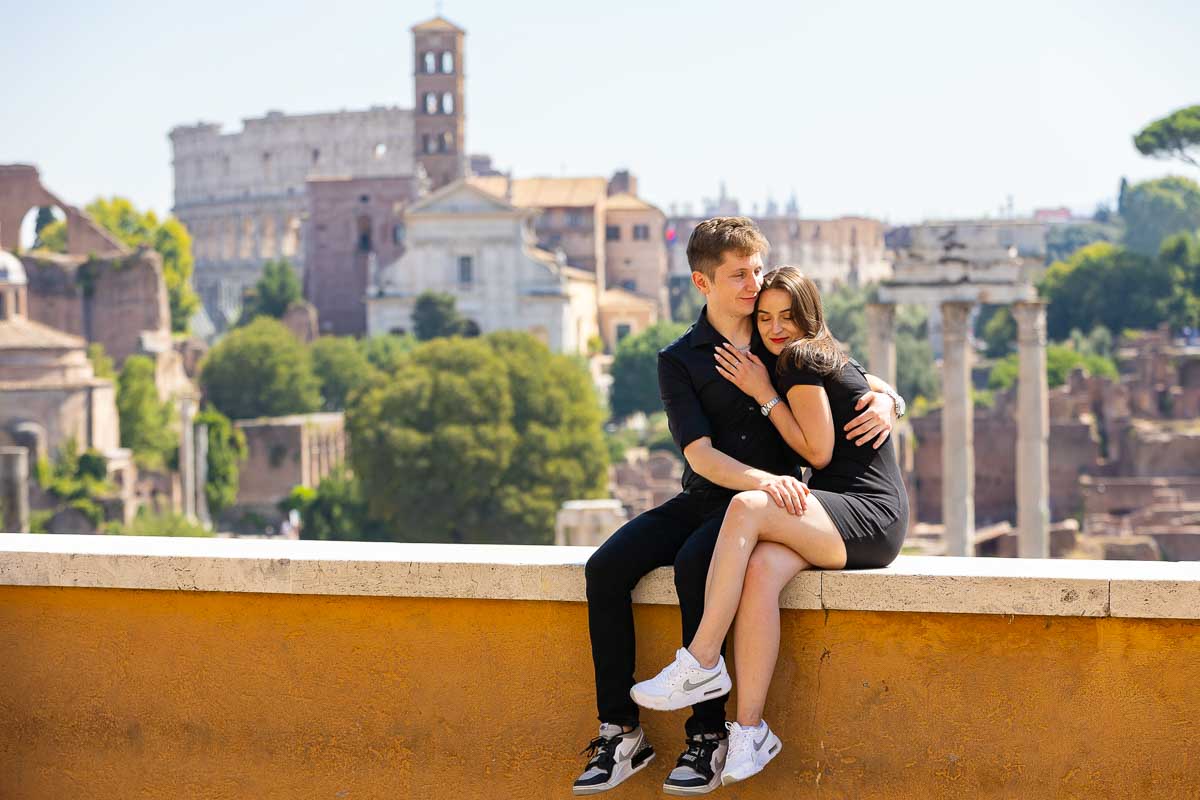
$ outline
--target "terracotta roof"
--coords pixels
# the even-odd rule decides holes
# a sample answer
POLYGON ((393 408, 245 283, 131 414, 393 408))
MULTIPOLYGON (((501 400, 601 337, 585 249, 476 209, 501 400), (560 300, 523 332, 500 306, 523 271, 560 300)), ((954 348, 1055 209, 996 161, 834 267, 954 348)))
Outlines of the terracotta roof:
POLYGON ((636 197, 627 193, 619 193, 608 198, 605 204, 607 210, 657 210, 655 207, 636 197))
POLYGON ((86 340, 24 317, 14 317, 0 321, 0 350, 35 349, 85 349, 87 345, 86 340))
MULTIPOLYGON (((518 207, 533 208, 566 207, 591 207, 601 204, 607 195, 607 179, 600 177, 562 178, 543 177, 511 180, 512 203, 518 207)), ((468 182, 480 189, 499 197, 506 197, 510 180, 504 176, 469 177, 468 182)))
POLYGON ((415 32, 434 31, 445 31, 464 32, 463 30, 440 15, 426 21, 412 26, 411 31, 415 32))

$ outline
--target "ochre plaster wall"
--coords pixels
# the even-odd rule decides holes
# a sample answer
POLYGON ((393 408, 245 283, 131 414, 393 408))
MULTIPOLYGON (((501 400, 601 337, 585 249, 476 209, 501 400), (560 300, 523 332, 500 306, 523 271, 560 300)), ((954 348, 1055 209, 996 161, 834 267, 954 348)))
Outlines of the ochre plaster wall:
MULTIPOLYGON (((583 761, 576 754, 595 730, 585 606, 579 603, 6 587, 0 589, 0 798, 39 798, 564 798, 583 761)), ((731 798, 1195 798, 1200 769, 1200 621, 788 610, 783 613, 784 647, 766 715, 784 741, 784 750, 762 775, 720 794, 731 798)), ((659 758, 613 797, 660 798, 660 784, 681 749, 684 714, 645 713, 644 721, 659 758)), ((670 606, 637 606, 641 677, 665 664, 679 640, 678 612, 670 606)))

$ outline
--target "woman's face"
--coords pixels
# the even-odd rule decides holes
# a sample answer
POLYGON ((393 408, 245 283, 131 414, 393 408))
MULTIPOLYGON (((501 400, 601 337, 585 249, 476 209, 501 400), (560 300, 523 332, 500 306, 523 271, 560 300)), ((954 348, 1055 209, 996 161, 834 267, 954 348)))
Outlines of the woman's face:
POLYGON ((768 289, 759 295, 756 313, 756 321, 761 339, 768 350, 774 355, 778 355, 788 343, 802 335, 802 331, 792 318, 790 294, 781 289, 768 289))

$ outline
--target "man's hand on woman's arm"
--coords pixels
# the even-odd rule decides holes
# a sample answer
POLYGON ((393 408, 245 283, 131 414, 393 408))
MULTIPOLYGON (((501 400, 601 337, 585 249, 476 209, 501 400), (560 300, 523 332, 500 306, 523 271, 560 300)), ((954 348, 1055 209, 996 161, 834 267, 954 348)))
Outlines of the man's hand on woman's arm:
POLYGON ((881 447, 895 427, 898 416, 895 400, 888 392, 894 392, 891 386, 873 375, 867 374, 866 379, 872 391, 862 396, 856 405, 856 410, 863 412, 844 426, 847 437, 860 447, 870 441, 874 449, 881 447))
POLYGON ((738 491, 760 490, 766 492, 779 507, 794 515, 800 515, 805 511, 808 488, 795 477, 788 475, 775 475, 749 466, 716 449, 708 437, 701 437, 688 444, 682 453, 694 471, 716 485, 738 491))

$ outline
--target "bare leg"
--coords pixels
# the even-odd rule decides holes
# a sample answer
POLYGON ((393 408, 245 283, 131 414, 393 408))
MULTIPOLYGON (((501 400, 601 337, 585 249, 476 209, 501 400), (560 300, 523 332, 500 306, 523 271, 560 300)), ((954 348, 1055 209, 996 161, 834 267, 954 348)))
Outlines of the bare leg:
POLYGON ((777 660, 780 640, 780 620, 779 597, 786 584, 801 571, 810 567, 809 563, 787 546, 772 542, 760 542, 751 554, 734 626, 734 654, 737 671, 737 723, 753 728, 761 721, 767 693, 777 660))
POLYGON ((723 522, 711 563, 703 619, 688 649, 704 667, 717 664, 721 646, 733 621, 742 592, 745 573, 750 556, 759 541, 774 541, 789 547, 811 565, 825 569, 841 569, 846 563, 845 546, 836 527, 816 497, 811 495, 807 498, 808 508, 799 518, 778 508, 764 491, 739 492, 731 502, 723 522))

